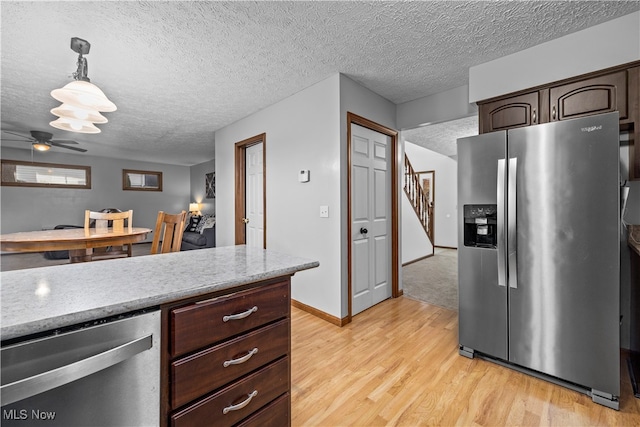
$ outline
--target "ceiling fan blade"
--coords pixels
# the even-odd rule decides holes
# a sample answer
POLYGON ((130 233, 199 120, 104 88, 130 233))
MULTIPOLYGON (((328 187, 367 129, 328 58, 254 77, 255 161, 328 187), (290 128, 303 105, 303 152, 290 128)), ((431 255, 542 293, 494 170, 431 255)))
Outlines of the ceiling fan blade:
POLYGON ((78 142, 77 141, 69 140, 50 140, 49 142, 53 144, 78 144, 78 142))
POLYGON ((53 146, 64 148, 80 152, 86 152, 87 150, 85 149, 74 147, 69 146, 52 141, 50 141, 50 144, 53 146))
POLYGON ((1 132, 4 132, 13 135, 21 137, 26 139, 27 140, 32 140, 33 138, 24 135, 9 131, 4 130, 1 132))

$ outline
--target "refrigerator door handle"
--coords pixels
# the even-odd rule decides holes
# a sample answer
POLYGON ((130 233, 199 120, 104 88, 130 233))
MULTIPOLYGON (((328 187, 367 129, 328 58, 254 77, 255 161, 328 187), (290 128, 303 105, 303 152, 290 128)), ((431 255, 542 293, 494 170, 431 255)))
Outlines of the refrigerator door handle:
POLYGON ((509 158, 508 174, 507 219, 507 237, 509 288, 517 288, 518 279, 517 276, 517 192, 517 158, 509 158))
POLYGON ((505 240, 504 237, 504 226, 505 178, 505 173, 506 159, 498 159, 497 178, 497 241, 496 245, 497 251, 498 285, 506 287, 507 282, 505 240))

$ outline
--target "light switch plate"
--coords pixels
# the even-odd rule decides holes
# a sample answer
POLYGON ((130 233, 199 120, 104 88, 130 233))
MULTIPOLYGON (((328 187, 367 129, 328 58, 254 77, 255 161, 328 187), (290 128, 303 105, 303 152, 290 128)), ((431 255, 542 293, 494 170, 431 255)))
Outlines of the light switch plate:
POLYGON ((329 216, 329 207, 327 206, 320 206, 320 217, 324 218, 328 218, 329 216))

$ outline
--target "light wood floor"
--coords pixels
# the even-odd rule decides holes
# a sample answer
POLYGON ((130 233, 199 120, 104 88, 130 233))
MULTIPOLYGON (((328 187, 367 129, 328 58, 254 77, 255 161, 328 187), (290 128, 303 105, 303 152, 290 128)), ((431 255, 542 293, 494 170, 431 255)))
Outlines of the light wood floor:
POLYGON ((558 426, 640 426, 640 400, 633 397, 625 360, 621 358, 622 393, 619 412, 591 402, 590 397, 480 359, 470 359, 457 355, 457 313, 405 297, 386 301, 354 317, 353 322, 340 328, 300 310, 292 307, 292 426, 299 426, 558 426))

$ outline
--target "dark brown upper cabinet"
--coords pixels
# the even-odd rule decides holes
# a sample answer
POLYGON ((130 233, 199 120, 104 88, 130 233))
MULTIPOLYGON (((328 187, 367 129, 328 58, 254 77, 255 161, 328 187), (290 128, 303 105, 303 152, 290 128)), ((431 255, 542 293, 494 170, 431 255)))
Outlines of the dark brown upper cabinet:
POLYGON ((479 134, 556 121, 565 120, 597 114, 618 111, 620 118, 620 129, 629 133, 630 161, 630 179, 640 179, 640 60, 631 63, 563 80, 478 102, 479 118, 479 134))
POLYGON ((539 123, 539 92, 535 91, 497 100, 484 104, 479 104, 480 124, 480 133, 484 133, 532 125, 539 123))
POLYGON ((628 119, 627 96, 627 69, 609 74, 552 87, 549 90, 549 101, 550 121, 559 121, 596 114, 618 111, 621 120, 628 119))

